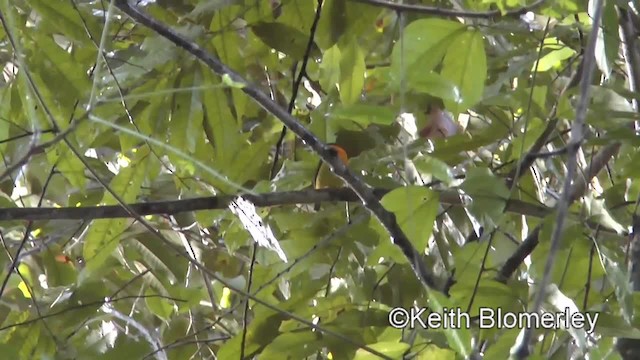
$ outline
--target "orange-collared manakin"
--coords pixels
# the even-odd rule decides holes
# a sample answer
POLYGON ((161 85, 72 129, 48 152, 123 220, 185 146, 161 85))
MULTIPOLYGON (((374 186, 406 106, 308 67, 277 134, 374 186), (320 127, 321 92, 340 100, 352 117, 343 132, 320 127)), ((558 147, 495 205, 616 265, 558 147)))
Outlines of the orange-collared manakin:
MULTIPOLYGON (((333 173, 327 164, 321 161, 320 160, 314 179, 314 189, 339 188, 344 186, 343 181, 333 173)), ((337 144, 328 144, 332 156, 339 158, 346 165, 348 165, 348 156, 345 150, 337 144)), ((314 210, 319 210, 321 204, 317 203, 314 207, 314 210)))

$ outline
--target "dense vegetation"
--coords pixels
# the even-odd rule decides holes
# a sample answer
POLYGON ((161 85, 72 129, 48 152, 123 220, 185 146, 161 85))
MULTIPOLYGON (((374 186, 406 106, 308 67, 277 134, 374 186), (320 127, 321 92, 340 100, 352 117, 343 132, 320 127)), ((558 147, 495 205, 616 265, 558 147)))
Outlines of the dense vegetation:
POLYGON ((640 228, 638 166, 639 15, 629 3, 609 1, 443 0, 388 1, 382 0, 160 0, 154 1, 8 0, 0 1, 0 151, 3 161, 0 172, 0 355, 7 359, 371 359, 544 358, 638 359, 635 291, 640 289, 640 236, 632 229, 640 228), (481 327, 478 316, 487 308, 514 313, 552 313, 597 315, 595 329, 481 327), (469 315, 470 323, 457 328, 392 328, 388 314, 394 308, 425 309, 421 318, 455 309, 469 315), (344 188, 314 189, 314 177, 320 160, 344 181, 344 188), (350 157, 347 167, 325 144, 338 143, 350 157))

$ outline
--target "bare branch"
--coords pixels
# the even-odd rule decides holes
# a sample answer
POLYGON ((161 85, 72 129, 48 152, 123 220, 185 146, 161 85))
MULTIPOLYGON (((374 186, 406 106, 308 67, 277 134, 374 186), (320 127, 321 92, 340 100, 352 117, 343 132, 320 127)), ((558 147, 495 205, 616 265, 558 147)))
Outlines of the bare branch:
MULTIPOLYGON (((144 216, 157 214, 172 215, 184 212, 217 209, 227 209, 230 202, 239 195, 252 202, 255 206, 262 207, 304 204, 313 204, 319 202, 355 202, 360 201, 359 197, 351 190, 347 188, 336 189, 306 190, 257 194, 227 195, 176 200, 138 203, 128 205, 133 213, 144 216)), ((23 220, 87 220, 113 218, 124 218, 131 217, 130 213, 120 205, 110 206, 78 207, 43 208, 0 208, 0 221, 23 220)), ((547 207, 514 199, 507 202, 507 211, 529 216, 543 217, 549 214, 551 210, 547 207)), ((456 191, 447 190, 439 193, 441 202, 450 205, 466 205, 456 191)), ((373 190, 375 196, 378 200, 393 189, 386 189, 378 188, 373 190)))
MULTIPOLYGON (((351 190, 347 188, 336 189, 306 190, 256 194, 227 195, 186 199, 128 204, 129 211, 120 205, 75 207, 43 208, 0 208, 0 221, 35 220, 87 220, 117 218, 132 218, 131 212, 137 215, 173 215, 185 212, 220 209, 225 210, 233 199, 240 196, 250 201, 257 207, 290 206, 323 202, 360 202, 359 197, 351 190)), ((515 199, 509 199, 506 204, 506 211, 521 215, 542 218, 552 213, 553 209, 545 206, 515 199)), ((445 205, 460 206, 468 205, 455 190, 438 191, 441 204, 445 205)), ((381 198, 393 189, 375 188, 373 192, 377 198, 381 198)), ((598 226, 604 231, 615 231, 588 221, 587 225, 594 228, 598 226)))

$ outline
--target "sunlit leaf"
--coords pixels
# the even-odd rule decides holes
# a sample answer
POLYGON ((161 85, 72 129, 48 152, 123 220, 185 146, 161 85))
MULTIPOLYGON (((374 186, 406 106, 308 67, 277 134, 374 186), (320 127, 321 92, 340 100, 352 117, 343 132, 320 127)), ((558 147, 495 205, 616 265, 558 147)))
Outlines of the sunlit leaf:
POLYGON ((398 222, 403 230, 408 235, 409 239, 420 253, 425 249, 433 229, 433 224, 436 218, 439 201, 438 195, 426 188, 414 186, 401 188, 395 190, 386 195, 381 202, 386 209, 395 213, 398 222))
POLYGON ((340 63, 340 79, 339 83, 340 97, 343 104, 350 105, 354 103, 358 100, 363 89, 364 83, 365 62, 364 55, 357 42, 351 40, 341 50, 342 57, 340 63))
POLYGON ((398 112, 398 110, 388 106, 379 106, 360 104, 354 104, 347 106, 341 106, 331 113, 331 116, 336 118, 353 121, 365 126, 372 124, 388 125, 393 123, 398 112))
POLYGON ((397 42, 394 47, 391 59, 391 72, 393 81, 397 81, 399 84, 401 78, 409 79, 415 77, 419 77, 426 73, 429 73, 442 59, 453 38, 463 30, 465 26, 457 22, 439 19, 422 19, 411 22, 404 30, 402 34, 402 41, 397 42))
POLYGON ((453 39, 453 42, 448 49, 443 60, 442 76, 458 86, 460 95, 453 98, 454 101, 447 101, 448 109, 454 112, 459 109, 465 109, 474 105, 482 98, 487 71, 487 63, 483 36, 481 32, 477 31, 466 31, 453 39))
MULTIPOLYGON (((94 221, 86 235, 83 250, 83 256, 87 264, 87 271, 94 271, 100 268, 106 261, 119 244, 122 238, 128 222, 124 219, 100 219, 94 221)), ((149 163, 148 157, 141 153, 138 162, 134 166, 130 166, 121 170, 112 181, 109 186, 121 199, 127 203, 131 203, 135 201, 140 191, 141 186, 147 173, 147 167, 149 163)), ((104 193, 103 202, 106 205, 119 203, 110 193, 104 193)))

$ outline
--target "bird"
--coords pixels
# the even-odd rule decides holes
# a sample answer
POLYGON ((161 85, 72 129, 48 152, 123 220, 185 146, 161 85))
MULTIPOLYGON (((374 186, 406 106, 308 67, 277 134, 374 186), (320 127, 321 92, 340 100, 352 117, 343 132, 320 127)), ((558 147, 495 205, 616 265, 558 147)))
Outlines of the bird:
MULTIPOLYGON (((317 189, 336 188, 340 188, 344 186, 343 181, 332 172, 330 166, 320 160, 314 178, 314 188, 317 189)), ((344 148, 334 143, 328 145, 331 157, 339 158, 347 166, 349 161, 348 155, 344 148)), ((315 203, 314 210, 318 211, 320 208, 320 203, 315 203)))
POLYGON ((427 110, 427 113, 429 120, 428 124, 419 133, 421 138, 435 139, 442 138, 446 138, 457 134, 462 131, 460 125, 455 122, 452 117, 437 104, 431 104, 427 110))

